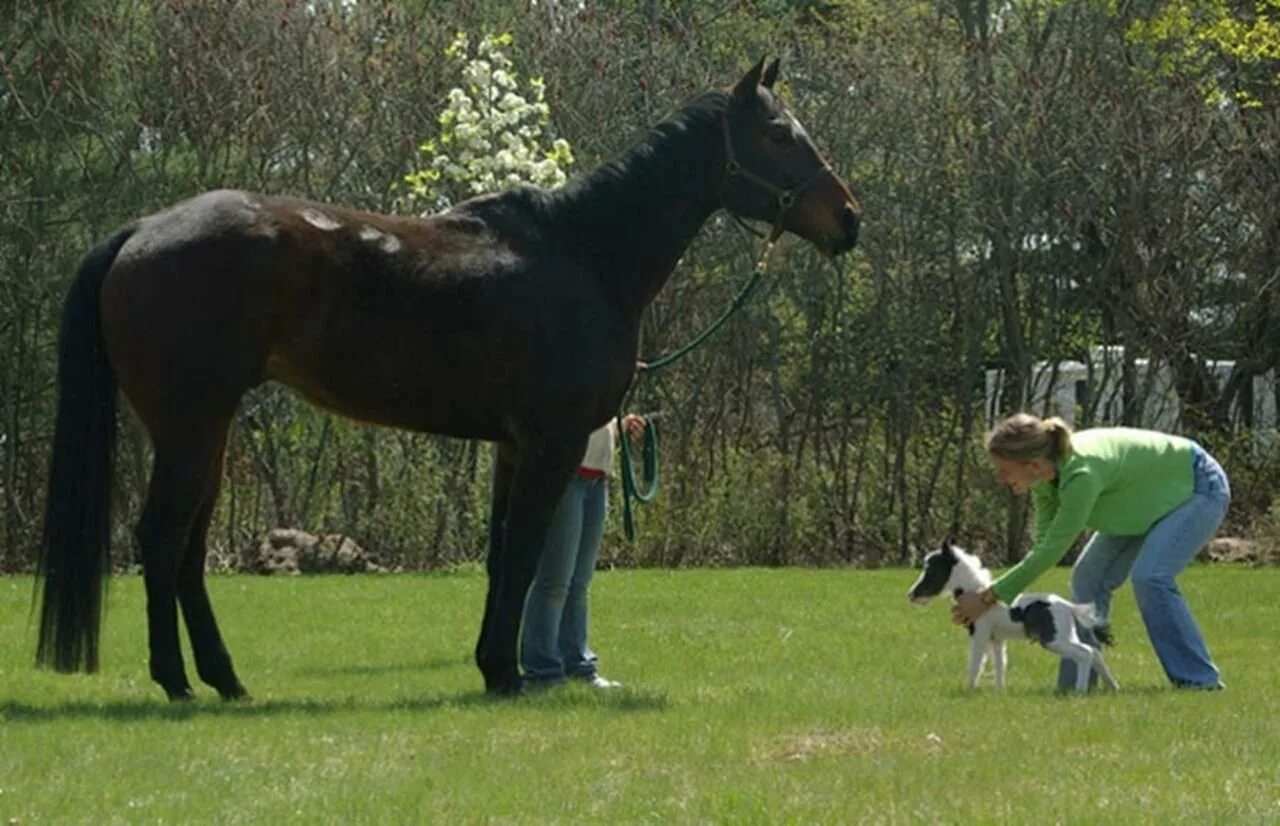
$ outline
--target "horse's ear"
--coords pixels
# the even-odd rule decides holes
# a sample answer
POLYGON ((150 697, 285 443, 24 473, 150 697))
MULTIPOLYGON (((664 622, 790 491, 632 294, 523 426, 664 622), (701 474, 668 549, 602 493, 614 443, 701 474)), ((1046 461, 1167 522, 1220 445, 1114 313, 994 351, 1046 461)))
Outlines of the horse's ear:
POLYGON ((944 538, 941 547, 944 549, 952 547, 955 545, 955 541, 953 535, 949 534, 944 538))
POLYGON ((759 87, 765 60, 762 56, 760 61, 751 68, 736 85, 733 91, 734 100, 747 101, 755 100, 757 87, 759 87))
POLYGON ((776 58, 770 62, 764 70, 761 81, 761 85, 767 88, 772 89, 778 74, 780 58, 776 58))

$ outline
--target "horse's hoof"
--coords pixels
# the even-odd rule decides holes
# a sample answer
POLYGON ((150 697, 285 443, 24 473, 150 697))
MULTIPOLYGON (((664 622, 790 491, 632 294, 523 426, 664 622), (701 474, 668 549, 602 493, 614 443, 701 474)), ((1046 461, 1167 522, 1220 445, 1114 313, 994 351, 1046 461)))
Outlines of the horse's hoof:
POLYGON ((227 690, 218 689, 222 701, 233 702, 241 701, 246 702, 252 699, 247 690, 242 685, 237 682, 231 689, 227 690))
POLYGON ((193 690, 189 687, 174 690, 165 689, 170 702, 178 703, 191 702, 195 700, 195 696, 193 690))
POLYGON ((517 696, 521 693, 522 685, 521 679, 518 675, 512 678, 490 680, 486 679, 486 693, 495 696, 511 697, 517 696))

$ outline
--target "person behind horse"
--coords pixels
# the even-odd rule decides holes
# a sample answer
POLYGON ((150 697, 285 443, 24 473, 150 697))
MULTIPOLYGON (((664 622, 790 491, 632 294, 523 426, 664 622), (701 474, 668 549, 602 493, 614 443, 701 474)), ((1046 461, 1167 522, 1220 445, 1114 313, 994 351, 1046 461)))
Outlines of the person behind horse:
MULTIPOLYGON (((1198 627, 1176 583, 1176 577, 1211 538, 1223 520, 1230 501, 1230 484, 1220 464, 1198 444, 1186 438, 1148 430, 1114 427, 1088 429, 1075 433, 1059 418, 1043 419, 1022 412, 1000 421, 986 437, 985 447, 999 483, 1019 494, 1031 491, 1034 510, 1034 546, 1025 558, 981 592, 961 595, 952 611, 956 623, 972 623, 997 601, 1009 602, 1064 556, 1074 540, 1086 527, 1095 530, 1070 574, 1073 601, 1093 604, 1105 622, 1112 594, 1130 575, 1143 622, 1161 665, 1175 687, 1219 690, 1224 687, 1198 627)), ((1075 684, 1075 664, 1063 660, 1059 673, 1059 687, 1075 684)))
MULTIPOLYGON (((597 688, 617 688, 622 684, 605 678, 597 672, 598 657, 588 645, 588 590, 598 558, 607 510, 608 484, 617 434, 616 419, 591 433, 582 461, 557 505, 549 527, 547 540, 524 606, 520 655, 526 682, 531 688, 543 688, 571 679, 581 680, 597 688)), ((623 418, 623 427, 633 440, 643 434, 644 418, 631 414, 623 418)))

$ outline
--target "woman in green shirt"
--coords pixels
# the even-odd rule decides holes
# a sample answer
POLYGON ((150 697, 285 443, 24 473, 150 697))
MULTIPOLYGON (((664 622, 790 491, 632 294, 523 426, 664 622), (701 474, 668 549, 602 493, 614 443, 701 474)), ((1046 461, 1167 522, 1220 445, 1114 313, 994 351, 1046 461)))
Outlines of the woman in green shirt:
MULTIPOLYGON (((1072 597, 1077 603, 1093 603, 1105 622, 1112 592, 1131 576, 1136 600, 1153 647, 1169 679, 1178 687, 1213 689, 1224 687, 1197 625, 1177 585, 1176 577, 1213 535, 1225 516, 1230 499, 1229 481, 1217 460, 1190 439, 1148 430, 1125 428, 1095 428, 1075 433, 1058 417, 1044 420, 1021 412, 1002 421, 987 435, 986 450, 999 482, 1019 494, 1031 492, 1034 509, 1034 544, 1028 555, 981 593, 962 595, 952 613, 957 622, 972 622, 996 601, 1009 602, 1063 557, 1076 537, 1087 528, 1095 531, 1074 566, 1071 577, 1072 597)), ((1059 680, 1074 683, 1074 664, 1064 661, 1059 680)))

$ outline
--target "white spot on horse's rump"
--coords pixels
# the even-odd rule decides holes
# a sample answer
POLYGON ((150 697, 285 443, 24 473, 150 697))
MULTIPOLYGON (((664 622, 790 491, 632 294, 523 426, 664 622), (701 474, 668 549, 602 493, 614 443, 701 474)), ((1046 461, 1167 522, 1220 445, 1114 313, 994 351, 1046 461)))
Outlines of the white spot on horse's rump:
POLYGON ((341 227, 341 223, 322 211, 309 207, 299 210, 298 214, 309 223, 319 229, 327 231, 335 230, 341 227))
POLYGON ((394 253, 401 248, 401 242, 398 237, 383 232, 371 226, 365 225, 360 228, 358 236, 361 240, 371 243, 376 243, 382 251, 389 254, 394 253))

